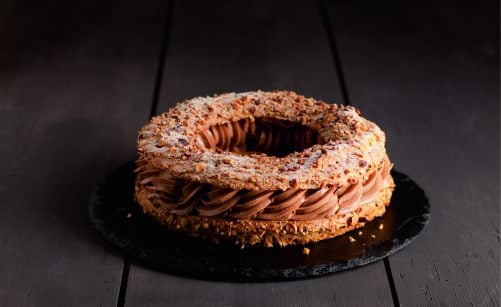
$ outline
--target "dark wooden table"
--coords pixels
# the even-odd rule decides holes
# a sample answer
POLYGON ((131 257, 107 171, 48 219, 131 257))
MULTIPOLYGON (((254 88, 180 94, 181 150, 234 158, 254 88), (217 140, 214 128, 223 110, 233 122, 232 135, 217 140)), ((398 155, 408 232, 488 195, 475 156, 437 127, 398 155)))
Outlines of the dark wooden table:
POLYGON ((40 305, 55 306, 140 305, 196 306, 200 305, 319 306, 427 305, 432 306, 499 306, 499 203, 499 2, 489 1, 463 3, 426 0, 404 4, 398 1, 165 1, 11 1, 0 2, 0 192, 0 306, 40 305), (432 207, 431 222, 421 237, 404 250, 384 261, 346 272, 309 280, 275 283, 233 283, 196 280, 150 271, 130 261, 93 236, 87 216, 87 199, 97 179, 135 156, 136 132, 152 114, 164 111, 181 99, 215 93, 277 88, 291 90, 331 102, 352 103, 387 132, 388 150, 397 169, 409 175, 427 191, 432 207))

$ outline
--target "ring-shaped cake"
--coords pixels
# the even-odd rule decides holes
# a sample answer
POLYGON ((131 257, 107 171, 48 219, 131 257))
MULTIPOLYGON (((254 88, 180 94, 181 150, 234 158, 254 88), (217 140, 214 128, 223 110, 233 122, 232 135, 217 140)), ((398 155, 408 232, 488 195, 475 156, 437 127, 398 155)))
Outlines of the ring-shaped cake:
POLYGON ((385 151, 385 135, 377 125, 362 117, 355 107, 331 104, 285 91, 264 92, 257 91, 195 98, 181 102, 167 112, 153 118, 139 133, 137 166, 136 199, 144 211, 172 230, 199 237, 208 238, 215 242, 228 241, 240 246, 259 245, 270 247, 304 244, 331 238, 360 227, 385 212, 385 206, 389 205, 394 185, 390 172, 392 165, 385 151))

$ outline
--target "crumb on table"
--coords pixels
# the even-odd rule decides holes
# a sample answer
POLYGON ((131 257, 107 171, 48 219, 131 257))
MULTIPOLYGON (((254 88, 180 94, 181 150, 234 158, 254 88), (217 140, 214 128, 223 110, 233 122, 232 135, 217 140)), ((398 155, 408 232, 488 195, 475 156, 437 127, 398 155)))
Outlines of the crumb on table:
POLYGON ((356 239, 351 236, 349 236, 349 240, 351 244, 352 243, 356 241, 356 239))
POLYGON ((310 249, 305 247, 304 246, 302 253, 306 255, 308 255, 310 253, 310 249))

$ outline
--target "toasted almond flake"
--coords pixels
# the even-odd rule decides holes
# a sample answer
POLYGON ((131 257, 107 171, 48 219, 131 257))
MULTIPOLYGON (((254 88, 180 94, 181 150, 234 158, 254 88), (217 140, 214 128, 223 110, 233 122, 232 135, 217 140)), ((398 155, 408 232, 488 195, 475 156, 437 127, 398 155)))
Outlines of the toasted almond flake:
POLYGON ((356 239, 351 236, 349 236, 349 240, 351 244, 352 243, 356 241, 356 239))

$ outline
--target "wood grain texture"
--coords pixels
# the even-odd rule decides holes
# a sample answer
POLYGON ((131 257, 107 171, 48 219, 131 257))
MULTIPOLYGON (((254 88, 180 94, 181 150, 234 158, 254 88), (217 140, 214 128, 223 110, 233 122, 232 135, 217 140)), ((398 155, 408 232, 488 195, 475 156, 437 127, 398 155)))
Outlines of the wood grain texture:
MULTIPOLYGON (((329 101, 341 102, 341 94, 326 35, 323 29, 316 2, 306 1, 256 1, 248 2, 218 1, 209 3, 202 1, 177 1, 174 5, 172 29, 170 34, 159 108, 159 112, 163 112, 180 100, 196 96, 233 91, 284 89, 292 89, 300 93, 329 101)), ((383 264, 378 263, 355 270, 316 279, 282 283, 242 284, 194 280, 154 272, 131 264, 125 305, 214 306, 306 306, 314 304, 319 306, 350 305, 354 302, 359 305, 391 305, 391 295, 383 264)))
POLYGON ((179 101, 192 97, 210 95, 215 93, 238 92, 253 90, 293 90, 304 95, 341 103, 342 98, 325 33, 322 27, 316 4, 303 1, 280 1, 273 3, 262 0, 243 3, 224 0, 211 3, 190 0, 175 2, 172 29, 170 37, 158 112, 165 111, 179 101))
POLYGON ((4 1, 0 5, 0 148, 2 167, 0 174, 0 273, 0 306, 42 305, 47 306, 115 306, 122 272, 123 259, 93 240, 87 216, 87 203, 92 187, 100 176, 135 156, 135 142, 137 130, 148 117, 162 27, 162 3, 136 1, 124 3, 120 1, 87 1, 62 3, 58 1, 4 1))
POLYGON ((380 269, 383 265, 378 263, 376 271, 382 273, 381 277, 374 276, 373 268, 369 267, 336 273, 335 275, 307 280, 285 282, 249 283, 234 283, 197 280, 154 272, 141 267, 132 266, 125 305, 172 306, 391 306, 391 298, 384 273, 384 268, 380 269), (357 289, 366 293, 355 295, 357 289), (377 278, 381 283, 379 284, 370 278, 377 278), (372 284, 372 288, 368 288, 368 284, 372 284))
POLYGON ((427 1, 408 4, 387 1, 369 4, 358 1, 328 3, 328 11, 336 37, 349 91, 353 104, 361 109, 363 114, 377 122, 387 134, 389 153, 397 169, 406 173, 422 185, 429 195, 432 210, 431 223, 422 236, 406 249, 390 258, 391 265, 399 299, 402 305, 455 306, 499 306, 499 50, 499 2, 484 1, 475 5, 427 1))

